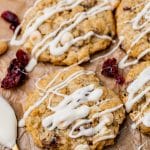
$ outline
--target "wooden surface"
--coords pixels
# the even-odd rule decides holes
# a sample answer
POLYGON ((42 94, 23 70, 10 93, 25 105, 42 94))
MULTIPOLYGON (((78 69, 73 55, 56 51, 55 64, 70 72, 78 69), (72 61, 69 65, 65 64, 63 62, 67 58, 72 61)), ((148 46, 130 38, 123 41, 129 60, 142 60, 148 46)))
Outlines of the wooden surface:
MULTIPOLYGON (((51 72, 55 69, 59 69, 61 67, 55 67, 49 64, 46 64, 40 63, 30 75, 29 74, 29 79, 23 86, 13 90, 6 90, 0 89, 0 93, 8 100, 15 110, 18 119, 21 117, 23 112, 22 105, 24 102, 26 97, 31 90, 34 89, 34 84, 36 80, 47 72, 51 72)), ((114 146, 106 148, 104 149, 109 150, 150 150, 150 137, 142 135, 136 130, 132 130, 131 127, 131 123, 130 119, 127 118, 121 128, 120 133, 117 138, 114 146), (141 149, 139 148, 142 147, 141 149)), ((24 13, 27 9, 29 7, 33 4, 33 0, 0 0, 0 13, 5 10, 11 10, 15 12, 20 18, 21 19, 24 13)), ((34 144, 30 136, 26 133, 24 129, 19 129, 18 138, 17 142, 20 149, 21 150, 39 150, 34 144)), ((0 82, 4 76, 5 76, 8 65, 10 61, 15 55, 17 48, 14 48, 10 47, 10 50, 4 55, 0 57, 0 82)), ((0 20, 0 39, 8 39, 12 36, 12 32, 9 28, 8 24, 1 19, 0 20)), ((87 69, 95 70, 99 77, 100 75, 100 69, 99 71, 100 65, 103 60, 101 58, 101 60, 92 64, 84 64, 87 69), (96 66, 98 66, 97 68, 96 70, 96 66)), ((102 78, 102 81, 108 86, 112 88, 116 86, 112 80, 105 80, 105 78, 102 78)), ((121 58, 122 54, 122 53, 119 49, 114 55, 114 57, 121 58)))

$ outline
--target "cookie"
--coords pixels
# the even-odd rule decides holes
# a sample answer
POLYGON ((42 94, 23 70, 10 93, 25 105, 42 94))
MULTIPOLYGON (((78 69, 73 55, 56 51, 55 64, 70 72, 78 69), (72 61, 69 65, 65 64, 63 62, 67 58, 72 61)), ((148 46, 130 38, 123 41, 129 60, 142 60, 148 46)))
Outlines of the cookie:
POLYGON ((65 149, 70 150, 74 150, 91 149, 89 150, 101 149, 105 146, 114 144, 114 140, 117 135, 119 131, 119 127, 122 123, 125 117, 125 111, 122 103, 118 96, 112 91, 108 89, 101 85, 99 80, 92 71, 86 71, 82 68, 78 66, 73 66, 60 71, 54 72, 45 76, 39 80, 36 84, 37 89, 29 95, 26 101, 26 106, 24 115, 22 120, 20 120, 19 125, 21 127, 26 126, 26 130, 31 134, 34 141, 36 145, 44 149, 52 149, 61 150, 65 149))
POLYGON ((132 127, 133 129, 138 128, 141 132, 146 134, 150 134, 150 61, 146 61, 139 64, 138 64, 131 69, 130 70, 126 77, 127 87, 124 93, 124 101, 126 108, 127 112, 129 113, 130 117, 134 123, 133 122, 132 127))
POLYGON ((124 62, 126 62, 127 61, 129 57, 135 59, 132 63, 124 65, 120 65, 123 67, 121 68, 128 66, 137 62, 141 59, 150 60, 150 35, 149 37, 150 27, 149 17, 148 15, 150 8, 150 4, 149 0, 122 0, 118 8, 116 13, 117 27, 117 33, 119 37, 123 37, 124 39, 122 43, 121 48, 126 51, 127 54, 123 61, 124 62))
POLYGON ((22 45, 27 51, 31 53, 32 59, 29 65, 27 70, 31 70, 35 64, 37 63, 37 59, 43 62, 50 62, 56 65, 71 65, 80 61, 84 59, 89 59, 91 55, 99 51, 105 50, 111 43, 112 39, 115 35, 115 25, 112 11, 117 5, 119 1, 117 0, 112 1, 106 0, 70 0, 72 1, 64 0, 59 1, 57 0, 38 0, 35 4, 25 15, 25 16, 20 27, 17 29, 15 34, 11 41, 11 45, 22 45), (21 29, 21 33, 17 39, 17 34, 21 29))

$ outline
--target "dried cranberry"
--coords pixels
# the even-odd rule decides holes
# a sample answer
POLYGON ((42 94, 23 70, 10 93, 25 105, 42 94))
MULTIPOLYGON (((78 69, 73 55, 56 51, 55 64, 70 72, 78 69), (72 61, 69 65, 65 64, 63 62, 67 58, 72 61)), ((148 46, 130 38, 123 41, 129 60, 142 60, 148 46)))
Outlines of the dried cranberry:
POLYGON ((115 58, 111 58, 113 59, 109 59, 105 61, 102 67, 102 73, 101 71, 102 75, 103 75, 107 77, 113 78, 116 79, 116 83, 122 85, 124 84, 125 80, 123 76, 121 75, 120 75, 118 66, 117 61, 115 58))
POLYGON ((122 85, 125 83, 125 80, 123 76, 119 75, 116 77, 116 83, 122 85))
POLYGON ((26 66, 27 65, 29 61, 29 57, 28 57, 27 53, 26 53, 22 50, 21 49, 17 51, 16 56, 17 58, 23 66, 26 66))
POLYGON ((115 78, 118 74, 118 70, 117 61, 115 58, 111 58, 113 59, 109 59, 105 61, 102 67, 102 75, 106 76, 107 77, 115 78))
POLYGON ((18 17, 17 16, 17 15, 10 11, 4 11, 1 16, 2 16, 2 18, 6 20, 6 21, 10 23, 17 24, 19 21, 18 17))
POLYGON ((18 19, 17 15, 10 11, 4 11, 1 15, 1 16, 3 19, 11 24, 10 27, 11 30, 12 28, 13 32, 20 23, 19 18, 18 19))
POLYGON ((1 84, 1 87, 7 89, 13 88, 18 86, 22 84, 25 80, 27 77, 27 73, 25 71, 25 66, 27 65, 28 61, 29 61, 28 56, 23 50, 19 50, 16 54, 16 57, 18 58, 13 59, 10 64, 7 71, 8 72, 6 76, 3 80, 1 84))
POLYGON ((5 78, 4 78, 2 82, 1 87, 7 89, 13 88, 20 85, 25 81, 26 77, 27 77, 25 73, 23 73, 23 70, 20 70, 16 68, 17 69, 12 70, 14 71, 10 73, 10 71, 5 78))
POLYGON ((9 72, 13 72, 13 70, 20 69, 24 68, 23 67, 21 63, 16 59, 13 59, 10 64, 8 68, 8 72, 11 73, 9 72))

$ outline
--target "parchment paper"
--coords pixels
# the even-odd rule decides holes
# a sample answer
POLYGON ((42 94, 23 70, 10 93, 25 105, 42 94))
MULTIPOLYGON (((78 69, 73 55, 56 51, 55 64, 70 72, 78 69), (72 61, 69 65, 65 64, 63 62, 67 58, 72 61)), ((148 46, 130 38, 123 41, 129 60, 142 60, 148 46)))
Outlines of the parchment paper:
MULTIPOLYGON (((30 91, 34 89, 34 84, 37 79, 43 75, 48 72, 51 72, 56 69, 60 69, 60 67, 56 67, 49 64, 47 64, 39 63, 32 73, 30 73, 28 81, 22 86, 16 89, 12 90, 6 90, 0 89, 0 94, 1 94, 7 99, 14 109, 16 113, 18 120, 20 119, 23 113, 22 103, 23 104, 24 103, 27 96, 30 91)), ((131 121, 127 116, 127 118, 124 123, 121 127, 120 133, 117 138, 114 146, 109 147, 104 149, 109 150, 150 150, 150 137, 144 135, 139 133, 137 130, 132 130, 131 127, 131 121)), ((16 13, 19 17, 21 21, 21 19, 25 11, 33 4, 34 0, 0 0, 0 14, 5 10, 10 10, 16 13)), ((18 129, 18 138, 17 142, 19 146, 20 150, 40 150, 34 144, 31 137, 25 131, 25 129, 18 129)), ((119 91, 119 87, 117 87, 114 81, 107 78, 107 80, 103 77, 100 74, 100 69, 101 63, 107 58, 104 58, 94 63, 86 64, 82 65, 88 69, 94 70, 104 83, 104 84, 113 89, 115 88, 117 93, 119 91)), ((5 76, 8 65, 10 61, 15 55, 17 48, 10 47, 9 51, 5 54, 2 56, 0 56, 0 82, 4 76, 5 76)), ((9 24, 8 24, 1 19, 0 20, 0 39, 10 39, 12 35, 12 31, 10 30, 9 29, 9 24)), ((120 49, 113 54, 113 55, 119 59, 123 56, 123 51, 122 53, 120 49)), ((2 150, 1 147, 0 150, 2 150)))

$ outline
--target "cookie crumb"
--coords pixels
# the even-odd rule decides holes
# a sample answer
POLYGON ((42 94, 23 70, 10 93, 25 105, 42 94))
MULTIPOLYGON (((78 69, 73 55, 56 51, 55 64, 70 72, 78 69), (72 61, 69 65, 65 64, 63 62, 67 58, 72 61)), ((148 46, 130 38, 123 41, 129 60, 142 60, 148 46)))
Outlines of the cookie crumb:
POLYGON ((0 40, 0 55, 4 54, 8 49, 8 45, 7 42, 0 40))

